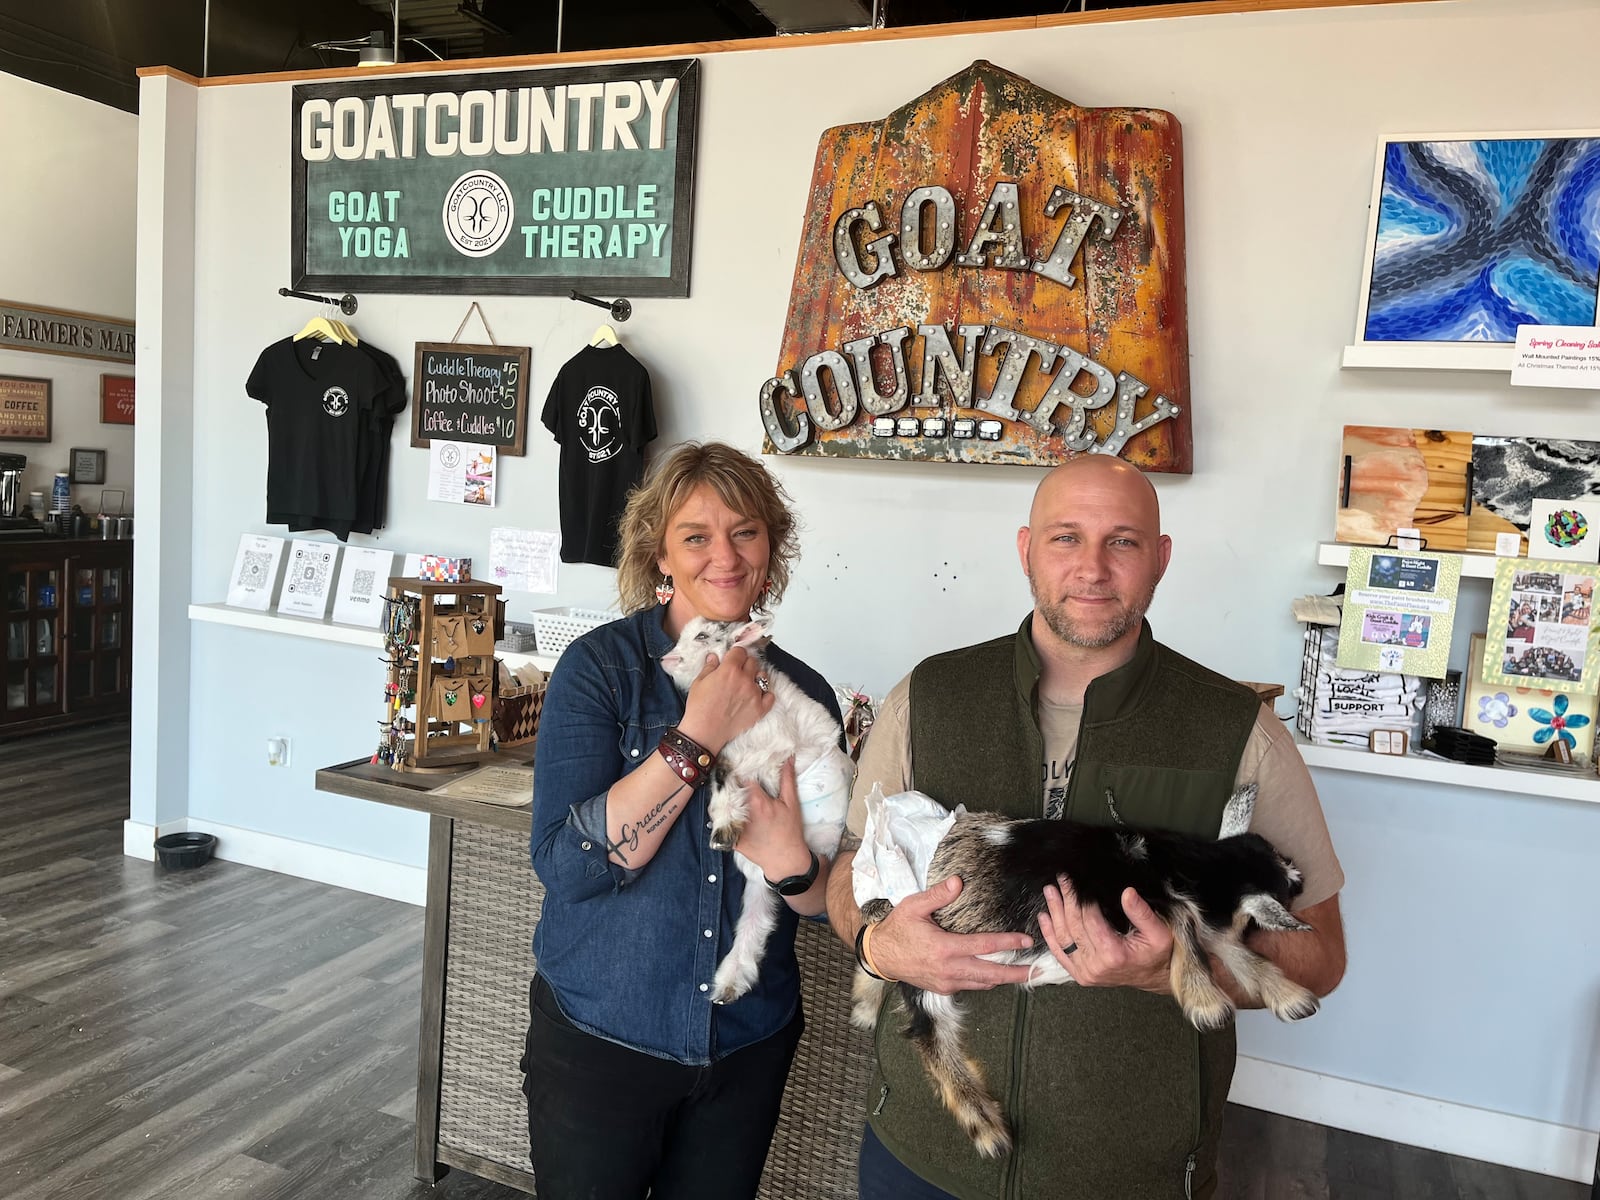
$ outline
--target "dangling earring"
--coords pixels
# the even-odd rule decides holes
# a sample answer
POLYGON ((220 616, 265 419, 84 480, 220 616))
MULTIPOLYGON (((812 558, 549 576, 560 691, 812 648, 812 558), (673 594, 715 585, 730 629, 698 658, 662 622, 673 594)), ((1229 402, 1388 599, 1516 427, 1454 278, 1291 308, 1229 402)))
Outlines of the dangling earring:
POLYGON ((760 598, 765 599, 771 592, 773 585, 772 577, 768 576, 763 582, 758 594, 760 598))
POLYGON ((669 604, 675 593, 674 585, 671 576, 664 576, 654 589, 658 604, 662 606, 669 604))

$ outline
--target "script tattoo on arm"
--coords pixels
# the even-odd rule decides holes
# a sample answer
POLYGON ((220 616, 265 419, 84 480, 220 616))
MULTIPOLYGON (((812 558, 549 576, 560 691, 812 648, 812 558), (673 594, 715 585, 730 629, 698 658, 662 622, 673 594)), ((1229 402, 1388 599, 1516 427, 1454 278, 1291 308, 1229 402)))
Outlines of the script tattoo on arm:
MULTIPOLYGON (((672 793, 648 810, 640 820, 631 824, 623 823, 620 828, 619 835, 622 844, 628 851, 637 852, 641 833, 652 834, 658 831, 674 817, 679 807, 674 801, 686 790, 687 784, 680 784, 672 793)), ((618 857, 623 859, 623 865, 628 865, 621 852, 617 851, 618 857)))

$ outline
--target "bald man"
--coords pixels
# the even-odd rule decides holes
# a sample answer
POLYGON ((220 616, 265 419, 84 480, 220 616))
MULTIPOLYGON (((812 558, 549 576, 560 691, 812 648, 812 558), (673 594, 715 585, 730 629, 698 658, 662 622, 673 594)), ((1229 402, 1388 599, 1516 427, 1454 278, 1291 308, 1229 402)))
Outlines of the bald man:
MULTIPOLYGON (((1249 944, 1319 996, 1331 992, 1343 975, 1345 957, 1338 899, 1343 877, 1312 782, 1288 732, 1251 691, 1155 642, 1144 617, 1173 552, 1150 480, 1120 459, 1089 454, 1054 469, 1041 482, 1016 546, 1035 604, 1015 634, 926 659, 888 694, 863 752, 850 821, 858 845, 866 796, 876 783, 888 794, 916 787, 947 806, 1100 824, 1125 823, 1215 838, 1227 798, 1242 783, 1260 787, 1252 826, 1298 864, 1306 886, 1295 907, 1310 933, 1252 932, 1249 944)), ((1130 887, 1121 900, 1133 929, 1124 937, 1066 893, 1049 890, 1041 933, 1079 985, 1023 990, 1027 969, 990 962, 980 955, 1032 944, 1021 934, 956 935, 940 930, 931 914, 959 893, 959 879, 904 900, 873 933, 869 956, 878 974, 942 994, 961 993, 967 1045, 1007 1113, 1017 1143, 1010 1156, 980 1157, 928 1085, 891 994, 879 1016, 877 1055, 860 1158, 860 1200, 1163 1200, 1214 1194, 1220 1123, 1236 1057, 1233 1028, 1200 1034, 1183 1017, 1167 985, 1172 933, 1130 887)), ((837 859, 828 887, 829 920, 853 948, 860 924, 846 851, 837 859)), ((1252 1005, 1214 960, 1218 980, 1242 1008, 1252 1005)))

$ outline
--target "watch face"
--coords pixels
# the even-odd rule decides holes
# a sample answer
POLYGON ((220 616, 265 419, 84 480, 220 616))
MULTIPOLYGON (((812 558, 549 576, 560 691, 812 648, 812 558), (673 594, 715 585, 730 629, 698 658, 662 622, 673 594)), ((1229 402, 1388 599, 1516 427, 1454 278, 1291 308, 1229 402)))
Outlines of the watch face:
POLYGON ((804 894, 814 884, 820 868, 820 862, 813 851, 809 871, 803 875, 791 876, 776 882, 769 881, 769 885, 779 894, 786 897, 804 894))

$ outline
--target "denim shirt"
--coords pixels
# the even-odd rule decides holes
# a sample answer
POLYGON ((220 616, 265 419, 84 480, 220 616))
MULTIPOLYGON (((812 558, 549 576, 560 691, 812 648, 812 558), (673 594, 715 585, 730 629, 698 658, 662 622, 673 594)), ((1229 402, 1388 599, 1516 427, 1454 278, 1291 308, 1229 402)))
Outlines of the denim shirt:
MULTIPOLYGON (((570 1021, 593 1034, 655 1056, 702 1066, 777 1033, 792 1019, 799 1001, 798 969, 793 948, 797 916, 783 903, 752 991, 726 1007, 709 1003, 710 983, 733 938, 746 884, 729 853, 709 849, 708 786, 697 787, 652 859, 636 871, 609 862, 605 841, 607 792, 612 785, 655 755, 662 732, 682 719, 686 702, 658 661, 674 646, 662 627, 663 610, 648 609, 591 631, 567 646, 550 678, 538 729, 531 839, 531 862, 546 892, 533 943, 538 969, 570 1021)), ((838 718, 838 704, 823 677, 775 646, 767 647, 767 660, 838 718)))

